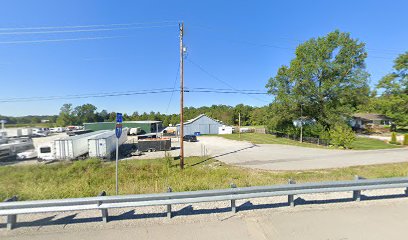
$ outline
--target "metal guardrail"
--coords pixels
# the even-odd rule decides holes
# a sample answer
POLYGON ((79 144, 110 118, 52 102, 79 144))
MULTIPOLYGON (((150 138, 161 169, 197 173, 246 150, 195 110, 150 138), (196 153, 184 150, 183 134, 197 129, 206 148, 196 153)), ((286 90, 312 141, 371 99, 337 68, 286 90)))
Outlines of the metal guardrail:
POLYGON ((405 194, 408 194, 408 177, 391 178, 381 179, 366 179, 356 176, 354 180, 346 181, 325 182, 296 184, 294 180, 289 180, 288 184, 280 185, 249 187, 238 188, 232 183, 230 189, 196 191, 184 192, 172 192, 170 187, 166 193, 151 194, 129 195, 107 196, 104 191, 96 197, 49 200, 19 201, 15 197, 4 202, 0 203, 0 216, 7 216, 7 228, 10 230, 15 227, 17 220, 17 215, 22 214, 28 214, 54 212, 91 210, 100 210, 103 222, 108 222, 108 209, 115 208, 137 207, 148 206, 156 206, 160 205, 167 206, 167 217, 171 219, 172 215, 171 205, 178 204, 187 204, 203 202, 226 201, 231 201, 231 211, 236 213, 237 209, 235 200, 288 195, 288 206, 295 206, 294 195, 316 193, 341 192, 353 191, 353 200, 360 201, 362 190, 386 189, 391 188, 405 188, 405 194))

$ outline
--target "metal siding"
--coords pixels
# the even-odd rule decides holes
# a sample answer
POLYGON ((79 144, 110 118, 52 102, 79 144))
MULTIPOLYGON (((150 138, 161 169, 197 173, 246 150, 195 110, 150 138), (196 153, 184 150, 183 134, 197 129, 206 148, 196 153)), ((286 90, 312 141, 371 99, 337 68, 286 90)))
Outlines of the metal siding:
MULTIPOLYGON (((196 132, 200 132, 200 134, 218 134, 218 127, 222 126, 222 124, 206 116, 203 116, 191 123, 187 124, 184 125, 184 134, 187 135, 193 135, 195 131, 196 132)), ((178 128, 178 132, 180 128, 180 126, 179 125, 178 128)))
MULTIPOLYGON (((141 130, 141 134, 152 133, 156 132, 156 123, 146 123, 126 122, 127 121, 123 122, 123 127, 132 128, 134 128, 139 127, 141 130)), ((114 130, 115 128, 116 123, 112 122, 98 122, 94 123, 84 123, 84 129, 87 130, 97 131, 100 130, 114 130)), ((160 129, 161 124, 162 123, 158 123, 160 129)))

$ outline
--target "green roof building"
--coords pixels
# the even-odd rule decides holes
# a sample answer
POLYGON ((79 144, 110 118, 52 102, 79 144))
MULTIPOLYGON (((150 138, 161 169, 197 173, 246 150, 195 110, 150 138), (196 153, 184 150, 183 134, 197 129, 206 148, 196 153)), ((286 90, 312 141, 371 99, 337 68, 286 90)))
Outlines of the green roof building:
MULTIPOLYGON (((141 130, 140 134, 145 134, 156 133, 162 130, 162 122, 160 121, 125 121, 122 123, 123 127, 132 128, 140 128, 141 130)), ((87 130, 97 131, 100 130, 114 130, 115 128, 116 122, 95 122, 93 123, 84 123, 84 129, 87 130)))

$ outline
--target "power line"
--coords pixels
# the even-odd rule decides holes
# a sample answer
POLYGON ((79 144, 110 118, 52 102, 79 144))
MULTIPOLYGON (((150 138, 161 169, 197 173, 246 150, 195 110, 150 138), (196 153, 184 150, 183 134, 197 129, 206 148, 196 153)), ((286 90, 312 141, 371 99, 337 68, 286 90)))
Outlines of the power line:
POLYGON ((177 73, 175 79, 174 78, 173 88, 173 92, 171 94, 166 110, 166 114, 167 114, 172 100, 174 94, 175 88, 176 90, 176 85, 178 78, 178 77, 180 70, 180 65, 179 63, 177 73))
POLYGON ((49 39, 35 40, 31 40, 13 41, 6 41, 0 42, 0 44, 17 44, 34 43, 38 43, 57 42, 61 42, 76 41, 93 40, 97 40, 110 39, 123 38, 128 36, 108 36, 102 37, 104 36, 100 37, 92 37, 76 38, 72 38, 54 39, 49 39))
MULTIPOLYGON (((224 41, 234 43, 250 45, 260 47, 272 48, 286 50, 295 51, 296 49, 297 48, 275 45, 276 44, 262 43, 243 40, 237 40, 226 35, 223 35, 224 38, 217 38, 224 41)), ((401 51, 400 51, 393 49, 389 49, 369 48, 364 48, 367 50, 376 52, 380 55, 382 51, 382 54, 393 55, 397 54, 401 54, 401 51)), ((191 26, 193 27, 197 27, 211 31, 217 32, 221 32, 223 33, 228 32, 228 30, 224 30, 216 29, 211 27, 199 25, 191 26)), ((300 44, 305 42, 308 40, 301 40, 292 38, 284 37, 277 37, 277 38, 285 40, 287 42, 294 42, 298 44, 300 44)), ((379 56, 373 56, 369 54, 368 58, 385 59, 389 60, 393 60, 395 59, 387 57, 379 56)), ((215 34, 217 35, 212 35, 215 36, 220 36, 220 34, 215 34)))
POLYGON ((19 32, 21 31, 13 32, 0 32, 0 35, 22 35, 43 34, 49 34, 64 33, 68 33, 89 32, 95 32, 108 31, 125 30, 138 29, 159 28, 168 27, 172 27, 177 26, 173 24, 171 25, 158 25, 150 26, 130 27, 109 28, 104 28, 84 29, 65 30, 45 31, 33 31, 19 32))
MULTIPOLYGON (((142 95, 155 94, 168 93, 172 93, 180 91, 180 89, 170 88, 162 88, 160 89, 141 90, 135 91, 113 92, 94 93, 88 94, 79 94, 60 96, 44 96, 36 97, 14 98, 6 98, 0 99, 0 103, 28 102, 42 101, 59 100, 77 99, 92 98, 99 98, 112 97, 125 96, 142 95)), ((185 93, 205 93, 228 94, 234 94, 257 95, 264 95, 269 94, 266 92, 261 92, 261 90, 251 90, 245 89, 241 90, 237 89, 224 89, 202 88, 189 88, 184 90, 185 93)))
MULTIPOLYGON (((235 90, 237 91, 237 89, 230 84, 228 82, 224 81, 216 76, 212 74, 205 69, 201 66, 198 64, 194 62, 189 58, 187 58, 187 60, 203 72, 205 73, 212 78, 235 90)), ((261 99, 260 99, 256 97, 251 95, 252 94, 246 94, 248 95, 255 99, 259 101, 265 102, 269 102, 268 101, 261 99)))
POLYGON ((126 26, 144 25, 153 24, 176 23, 179 21, 177 21, 159 21, 155 22, 141 22, 135 23, 137 22, 131 23, 124 23, 104 24, 83 25, 74 25, 56 26, 52 26, 32 27, 22 27, 4 28, 0 28, 0 31, 21 30, 37 30, 58 29, 65 29, 86 28, 105 27, 126 26))

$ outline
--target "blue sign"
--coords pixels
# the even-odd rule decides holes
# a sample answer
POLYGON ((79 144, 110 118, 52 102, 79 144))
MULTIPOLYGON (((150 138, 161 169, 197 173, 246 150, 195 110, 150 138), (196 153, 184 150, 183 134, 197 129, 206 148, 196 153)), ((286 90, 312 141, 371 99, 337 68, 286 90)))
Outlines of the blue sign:
POLYGON ((123 121, 122 113, 117 113, 116 118, 116 122, 118 123, 122 123, 123 121))
POLYGON ((117 138, 121 138, 120 137, 122 133, 122 124, 116 124, 115 133, 117 138))

